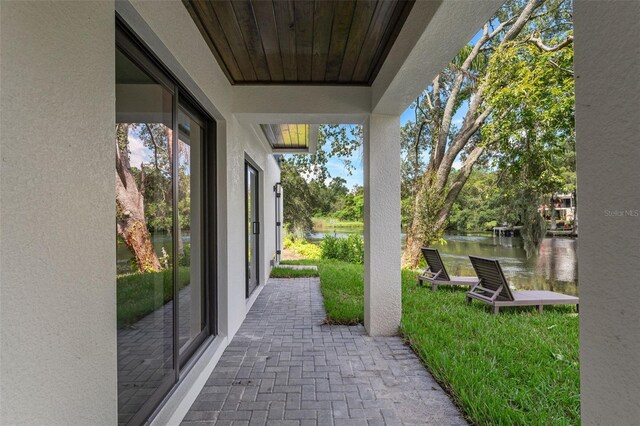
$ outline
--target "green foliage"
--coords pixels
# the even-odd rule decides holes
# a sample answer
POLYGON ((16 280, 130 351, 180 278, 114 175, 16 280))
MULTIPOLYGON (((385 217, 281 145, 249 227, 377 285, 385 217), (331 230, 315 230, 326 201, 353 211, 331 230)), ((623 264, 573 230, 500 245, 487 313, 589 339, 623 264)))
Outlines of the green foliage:
POLYGON ((289 224, 292 231, 300 234, 305 231, 310 231, 312 227, 311 218, 315 216, 328 216, 343 208, 343 204, 348 192, 345 179, 338 177, 332 178, 328 170, 328 161, 332 158, 341 158, 346 173, 351 174, 354 168, 351 157, 362 145, 362 126, 324 125, 319 127, 318 146, 315 154, 287 155, 283 158, 281 172, 281 180, 284 196, 284 221, 289 224))
POLYGON ((349 191, 345 185, 346 181, 342 178, 338 177, 334 177, 329 182, 325 181, 321 182, 316 180, 309 182, 308 189, 310 191, 312 212, 313 216, 327 216, 333 214, 336 210, 340 209, 341 204, 348 195, 349 191))
MULTIPOLYGON (((465 305, 465 289, 441 287, 435 292, 416 286, 416 272, 402 270, 402 334, 433 375, 445 387, 473 424, 558 424, 580 424, 580 402, 578 320, 575 308, 566 306, 545 308, 545 313, 539 314, 533 307, 505 309, 496 317, 490 314, 487 306, 477 303, 465 305)), ((334 261, 318 261, 323 298, 329 324, 362 324, 364 312, 363 266, 334 261)))
POLYGON ((325 235, 320 245, 321 249, 321 259, 331 259, 360 264, 364 263, 364 240, 362 236, 358 234, 350 234, 345 238, 337 237, 334 235, 325 235))
POLYGON ((314 269, 294 269, 282 267, 272 267, 270 278, 295 278, 314 277, 318 277, 319 275, 318 271, 314 269))
MULTIPOLYGON (((524 227, 522 234, 529 257, 536 250, 544 235, 544 223, 537 211, 538 204, 555 192, 573 192, 575 188, 575 144, 573 50, 572 45, 550 52, 543 51, 531 42, 510 42, 499 48, 491 57, 489 71, 493 77, 487 90, 487 103, 494 109, 493 118, 482 129, 483 138, 496 140, 493 163, 500 172, 499 184, 504 198, 519 216, 519 220, 524 227)), ((561 41, 553 37, 548 43, 555 45, 561 41)), ((570 30, 564 36, 572 35, 570 30)))
POLYGON ((313 177, 315 181, 324 182, 331 177, 327 167, 329 158, 340 158, 343 163, 345 171, 351 174, 354 168, 351 157, 362 145, 362 126, 352 125, 322 125, 319 129, 317 150, 314 154, 308 155, 288 155, 287 160, 302 174, 313 177))
POLYGON ((459 229, 482 228, 499 217, 520 221, 526 217, 524 210, 511 214, 507 208, 497 209, 494 202, 501 198, 507 206, 522 205, 527 192, 513 187, 523 182, 536 188, 529 203, 536 204, 538 195, 548 194, 560 186, 567 188, 561 192, 570 192, 575 183, 573 160, 573 98, 572 6, 570 0, 551 0, 535 3, 525 0, 509 0, 502 6, 483 31, 460 52, 412 104, 416 116, 401 128, 402 176, 402 209, 403 223, 408 225, 411 243, 404 259, 415 263, 416 247, 432 242, 439 237, 443 229, 443 219, 448 217, 450 225, 459 229), (474 165, 497 170, 499 178, 495 181, 503 191, 488 197, 478 210, 478 192, 466 194, 467 199, 454 204, 465 193, 457 192, 467 184, 467 177, 474 165), (545 142, 547 150, 534 149, 527 153, 526 145, 533 139, 545 142), (531 17, 521 15, 526 5, 534 5, 531 17), (460 170, 451 167, 456 161, 463 164, 460 170), (520 29, 515 21, 525 23, 520 29), (527 173, 519 173, 525 168, 529 169, 527 173), (503 178, 511 175, 510 182, 503 178), (515 19, 524 16, 525 21, 515 19))
POLYGON ((321 256, 321 250, 319 246, 308 242, 302 238, 296 238, 293 234, 289 233, 285 233, 283 240, 283 248, 289 250, 295 254, 304 258, 309 259, 319 259, 321 256))
POLYGON ((284 158, 281 163, 281 181, 283 196, 283 218, 285 223, 291 231, 299 234, 312 229, 312 224, 311 220, 313 207, 313 199, 310 192, 309 185, 294 165, 284 158))
POLYGON ((336 206, 337 211, 332 215, 335 217, 344 221, 358 221, 362 222, 364 219, 364 189, 362 186, 358 186, 351 192, 343 196, 338 202, 336 206))
MULTIPOLYGON (((135 324, 138 320, 160 308, 173 299, 172 283, 173 279, 173 269, 168 269, 158 272, 141 272, 121 275, 117 276, 117 321, 118 329, 135 324)), ((178 273, 178 290, 186 287, 190 281, 190 269, 186 267, 180 267, 178 273)))
POLYGON ((178 262, 180 266, 190 266, 191 254, 190 247, 191 249, 190 244, 184 244, 183 248, 183 252, 179 255, 179 262, 178 262))
POLYGON ((497 172, 481 169, 475 169, 471 174, 453 206, 449 216, 449 228, 461 231, 474 231, 489 230, 496 226, 496 223, 503 220, 502 209, 502 201, 499 195, 499 189, 496 184, 497 178, 497 172))

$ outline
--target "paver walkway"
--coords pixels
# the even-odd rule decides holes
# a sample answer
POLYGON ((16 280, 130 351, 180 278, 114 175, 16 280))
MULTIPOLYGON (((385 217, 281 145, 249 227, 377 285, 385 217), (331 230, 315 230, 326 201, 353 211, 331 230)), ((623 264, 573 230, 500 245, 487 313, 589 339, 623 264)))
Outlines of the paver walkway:
POLYGON ((362 326, 334 326, 322 325, 325 314, 318 278, 271 279, 257 299, 236 336, 225 351, 205 386, 183 421, 183 425, 228 424, 321 425, 392 425, 401 424, 466 425, 465 421, 447 395, 425 369, 411 350, 399 337, 375 338, 367 336, 362 326))
MULTIPOLYGON (((172 372, 173 364, 173 301, 169 301, 130 326, 119 328, 117 333, 118 353, 118 385, 119 425, 126 425, 152 394, 172 372)), ((180 346, 184 345, 190 335, 189 323, 191 304, 191 288, 189 284, 179 292, 179 303, 180 321, 179 326, 180 346)))

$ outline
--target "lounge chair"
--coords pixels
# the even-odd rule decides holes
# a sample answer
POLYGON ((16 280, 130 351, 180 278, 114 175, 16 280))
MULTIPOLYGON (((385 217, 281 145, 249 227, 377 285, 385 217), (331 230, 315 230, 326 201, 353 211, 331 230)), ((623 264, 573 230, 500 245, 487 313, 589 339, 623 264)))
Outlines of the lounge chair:
POLYGON ((449 276, 437 249, 425 248, 420 249, 427 263, 427 268, 418 279, 418 285, 421 285, 423 281, 430 283, 433 291, 437 290, 438 285, 457 285, 472 286, 478 282, 479 278, 473 277, 449 276))
POLYGON ((574 304, 578 307, 580 298, 550 291, 512 291, 509 286, 498 260, 488 259, 470 256, 471 262, 477 275, 480 279, 479 283, 473 286, 466 296, 466 301, 470 304, 473 298, 490 305, 492 309, 493 314, 498 314, 501 307, 520 306, 537 306, 539 311, 542 312, 544 305, 574 304))

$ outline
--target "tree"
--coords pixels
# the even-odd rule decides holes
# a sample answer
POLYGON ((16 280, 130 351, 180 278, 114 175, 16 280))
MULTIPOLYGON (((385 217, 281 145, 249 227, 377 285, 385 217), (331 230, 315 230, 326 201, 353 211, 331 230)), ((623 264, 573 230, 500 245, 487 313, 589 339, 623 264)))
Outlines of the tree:
POLYGON ((283 159, 281 163, 281 181, 283 196, 283 218, 290 231, 297 235, 301 235, 306 231, 310 231, 313 225, 311 220, 313 204, 312 195, 307 182, 300 174, 294 165, 287 159, 283 159))
POLYGON ((335 210, 334 216, 340 219, 350 221, 364 221, 364 188, 361 186, 357 186, 349 193, 344 195, 340 208, 335 210))
POLYGON ((443 230, 452 207, 470 175, 474 166, 498 140, 498 135, 479 132, 487 120, 499 120, 506 116, 508 108, 498 110, 496 105, 487 102, 487 95, 495 86, 494 81, 496 77, 489 64, 493 53, 517 40, 544 46, 539 49, 561 49, 571 44, 573 38, 569 35, 555 47, 546 46, 544 41, 566 33, 566 18, 570 5, 568 1, 527 0, 507 2, 492 20, 485 25, 475 43, 465 46, 448 67, 436 77, 415 102, 416 120, 412 125, 413 129, 404 129, 406 161, 412 161, 414 169, 412 173, 414 187, 410 189, 414 195, 406 248, 403 254, 403 264, 416 268, 420 258, 420 248, 438 239, 443 230), (454 124, 453 118, 461 108, 467 108, 459 127, 454 124), (460 156, 463 160, 458 170, 453 174, 455 162, 460 156), (409 150, 412 140, 414 149, 409 150))
POLYGON ((350 175, 354 167, 350 159, 353 155, 362 145, 362 126, 328 125, 322 125, 319 129, 317 151, 312 154, 299 154, 287 155, 283 158, 281 170, 281 181, 283 189, 284 204, 283 211, 284 219, 291 231, 298 235, 312 229, 312 215, 327 215, 341 208, 338 204, 348 192, 345 180, 339 177, 332 178, 328 170, 328 162, 330 158, 336 157, 342 160, 345 169, 350 175))
POLYGON ((328 159, 335 157, 340 158, 348 174, 352 173, 354 166, 350 158, 362 145, 362 126, 354 125, 323 125, 319 128, 317 149, 315 153, 311 154, 287 155, 286 159, 298 172, 311 180, 323 182, 327 181, 331 176, 327 169, 328 159))
POLYGON ((451 210, 448 221, 448 229, 452 228, 458 231, 474 231, 487 230, 497 225, 499 219, 502 219, 504 214, 501 210, 501 204, 502 198, 497 185, 497 180, 498 172, 480 167, 476 166, 465 184, 451 210))
POLYGON ((145 185, 145 177, 143 164, 140 168, 140 186, 138 186, 129 161, 129 143, 128 138, 129 124, 116 124, 116 227, 118 235, 122 238, 126 245, 134 256, 139 270, 147 272, 160 270, 161 266, 152 244, 146 221, 144 197, 145 185))
POLYGON ((552 197, 554 192, 574 192, 575 188, 574 82, 572 69, 573 61, 573 50, 568 46, 571 33, 563 43, 556 39, 551 41, 554 47, 545 46, 535 35, 524 41, 514 41, 500 47, 493 55, 488 69, 493 77, 487 89, 487 105, 502 113, 482 128, 483 137, 496 138, 494 163, 500 171, 500 186, 520 216, 525 247, 528 257, 535 252, 546 233, 546 223, 538 211, 538 206, 552 197))

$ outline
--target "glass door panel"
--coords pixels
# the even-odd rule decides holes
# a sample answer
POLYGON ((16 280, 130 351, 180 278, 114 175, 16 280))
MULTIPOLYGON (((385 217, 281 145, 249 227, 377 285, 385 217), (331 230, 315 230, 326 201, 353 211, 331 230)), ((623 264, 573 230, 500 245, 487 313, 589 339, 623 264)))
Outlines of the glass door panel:
POLYGON ((190 346, 206 327, 206 294, 204 285, 202 256, 203 250, 202 238, 203 180, 202 157, 204 132, 202 126, 183 108, 178 109, 178 220, 179 225, 178 246, 179 269, 178 274, 178 318, 179 324, 178 331, 180 355, 187 353, 190 346))
POLYGON ((115 179, 117 253, 117 327, 119 423, 139 423, 139 419, 162 397, 175 381, 173 318, 173 299, 174 289, 172 248, 173 201, 172 197, 173 127, 173 108, 174 96, 171 90, 129 59, 122 51, 116 50, 116 150, 115 179))
POLYGON ((259 236, 260 232, 259 209, 258 171, 248 163, 246 163, 246 187, 245 191, 246 209, 246 218, 247 240, 246 244, 247 278, 247 297, 254 291, 259 284, 259 236))

